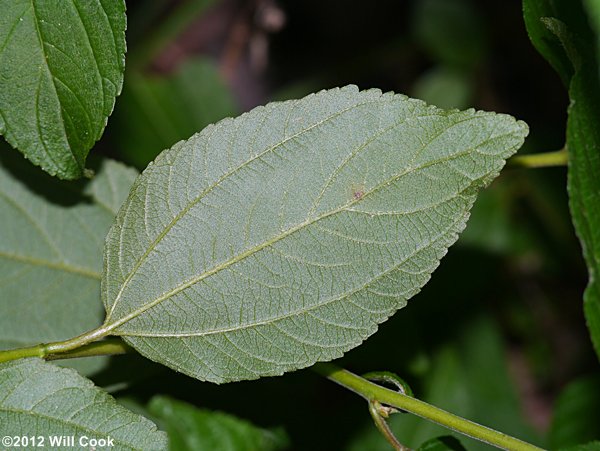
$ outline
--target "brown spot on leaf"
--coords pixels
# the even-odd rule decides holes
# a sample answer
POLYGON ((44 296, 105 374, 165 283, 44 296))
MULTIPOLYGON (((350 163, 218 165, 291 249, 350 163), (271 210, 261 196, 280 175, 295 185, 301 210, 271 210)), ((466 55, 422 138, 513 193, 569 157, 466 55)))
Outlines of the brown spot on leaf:
POLYGON ((364 184, 353 184, 350 186, 351 196, 351 200, 355 201, 363 198, 365 194, 365 188, 364 184))

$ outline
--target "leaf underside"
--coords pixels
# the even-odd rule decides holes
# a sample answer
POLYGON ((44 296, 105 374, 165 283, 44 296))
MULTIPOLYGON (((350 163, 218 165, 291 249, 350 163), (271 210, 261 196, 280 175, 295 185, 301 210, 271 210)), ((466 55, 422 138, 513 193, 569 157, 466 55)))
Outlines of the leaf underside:
POLYGON ((54 2, 35 0, 0 0, 0 126, 0 132, 12 146, 20 150, 26 157, 49 173, 65 179, 74 179, 82 176, 88 151, 101 136, 123 82, 126 19, 124 2, 120 0, 77 0, 54 2))
POLYGON ((348 87, 321 92, 300 100, 269 104, 234 119, 223 120, 162 153, 139 177, 106 239, 102 295, 107 313, 104 329, 122 337, 143 355, 199 379, 218 383, 278 374, 335 358, 361 343, 425 284, 463 227, 478 189, 490 182, 527 135, 527 126, 509 116, 475 111, 444 111, 404 96, 348 87))
MULTIPOLYGON (((103 160, 93 180, 86 183, 63 182, 51 177, 26 162, 16 153, 0 154, 0 250, 0 350, 33 345, 42 342, 65 340, 97 326, 103 319, 103 309, 100 297, 100 285, 104 239, 137 174, 134 170, 110 160, 103 160)), ((78 369, 87 372, 97 369, 98 364, 88 360, 77 365, 78 369)))
POLYGON ((78 440, 84 436, 90 439, 113 439, 115 448, 121 450, 152 450, 167 449, 166 434, 157 430, 155 425, 145 418, 119 406, 113 398, 71 369, 63 369, 38 359, 23 359, 0 364, 0 425, 3 435, 14 437, 45 437, 44 448, 61 449, 73 448, 68 446, 50 446, 49 437, 75 436, 75 447, 79 446, 78 440))

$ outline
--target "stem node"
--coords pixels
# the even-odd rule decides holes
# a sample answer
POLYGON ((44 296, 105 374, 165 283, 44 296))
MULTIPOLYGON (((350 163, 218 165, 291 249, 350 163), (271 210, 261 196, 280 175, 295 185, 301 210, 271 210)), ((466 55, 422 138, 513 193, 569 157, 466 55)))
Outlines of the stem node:
POLYGON ((403 393, 391 390, 373 383, 348 371, 329 363, 321 363, 314 366, 315 371, 328 378, 334 382, 356 393, 364 398, 369 402, 370 411, 379 429, 378 421, 373 414, 373 409, 377 411, 377 418, 389 429, 379 412, 376 405, 384 405, 404 410, 445 427, 475 439, 499 448, 517 451, 538 451, 542 449, 513 437, 450 413, 403 393))

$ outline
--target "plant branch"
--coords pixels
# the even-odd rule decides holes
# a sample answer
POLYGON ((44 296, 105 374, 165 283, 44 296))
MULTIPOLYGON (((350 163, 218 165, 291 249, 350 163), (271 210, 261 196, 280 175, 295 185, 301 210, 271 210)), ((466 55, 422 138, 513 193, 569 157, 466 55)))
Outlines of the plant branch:
POLYGON ((546 167, 566 166, 568 162, 568 152, 566 148, 561 149, 561 150, 549 152, 515 156, 508 161, 508 166, 513 167, 540 168, 546 167))
POLYGON ((385 438, 396 451, 408 451, 409 449, 400 443, 391 430, 388 425, 386 421, 387 416, 383 416, 387 414, 385 414, 384 408, 378 400, 369 401, 369 411, 374 422, 377 428, 382 434, 385 438))
POLYGON ((37 357, 44 358, 44 354, 43 350, 42 345, 38 345, 34 346, 0 351, 0 363, 30 357, 37 357))
MULTIPOLYGON (((87 350, 86 346, 103 338, 109 333, 109 329, 102 327, 95 329, 73 338, 67 340, 49 343, 43 343, 33 346, 3 351, 0 351, 0 363, 17 359, 31 357, 38 357, 46 359, 59 359, 61 354, 66 355, 66 353, 74 354, 80 351, 82 347, 87 350)), ((85 354, 88 355, 101 355, 99 354, 85 354)))
POLYGON ((59 353, 51 354, 46 357, 47 360, 52 360, 78 358, 83 357, 102 356, 119 355, 134 352, 134 349, 124 342, 121 338, 116 337, 112 337, 100 341, 86 344, 74 350, 59 353))
POLYGON ((499 448, 517 451, 532 451, 542 449, 518 439, 478 424, 443 410, 412 397, 386 388, 371 382, 348 371, 328 363, 319 363, 313 367, 315 371, 336 383, 356 393, 364 398, 369 402, 377 401, 381 404, 401 409, 478 440, 499 448))

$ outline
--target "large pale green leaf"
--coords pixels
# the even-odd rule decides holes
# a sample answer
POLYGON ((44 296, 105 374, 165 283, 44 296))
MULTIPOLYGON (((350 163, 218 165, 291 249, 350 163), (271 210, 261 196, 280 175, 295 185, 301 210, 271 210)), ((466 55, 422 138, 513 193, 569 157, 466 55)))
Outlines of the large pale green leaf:
MULTIPOLYGON (((584 309, 587 323, 596 352, 600 358, 600 284, 597 279, 600 268, 600 209, 597 202, 600 197, 600 130, 598 126, 600 119, 600 85, 598 57, 598 38, 590 28, 586 11, 581 3, 568 0, 524 0, 524 13, 530 37, 538 49, 558 71, 569 88, 570 105, 568 111, 567 134, 567 147, 569 151, 569 163, 568 186, 571 212, 575 228, 581 243, 589 274, 589 283, 584 294, 584 309), (546 26, 545 32, 539 24, 546 26)), ((593 26, 597 30, 599 26, 597 20, 598 7, 592 8, 592 2, 586 2, 593 26)))
POLYGON ((246 421, 225 413, 199 409, 190 404, 165 397, 156 397, 151 400, 149 407, 150 412, 163 422, 169 437, 169 451, 189 451, 200 450, 223 451, 272 451, 281 450, 287 447, 288 441, 283 431, 273 431, 262 429, 246 421))
POLYGON ((59 1, 25 0, 0 0, 0 107, 0 131, 11 145, 25 154, 27 158, 51 174, 67 179, 74 179, 82 176, 88 151, 101 136, 123 82, 126 20, 124 0, 81 0, 59 1))
MULTIPOLYGON (((100 298, 100 283, 102 264, 102 250, 105 236, 120 206, 126 197, 136 175, 136 171, 113 161, 106 160, 99 166, 97 175, 87 183, 62 182, 45 174, 25 161, 16 154, 1 154, 0 162, 0 266, 0 350, 71 338, 97 326, 102 321, 103 310, 100 298)), ((86 369, 91 370, 98 365, 89 363, 86 369)))
POLYGON ((423 286, 464 225, 478 189, 490 182, 527 135, 527 126, 509 116, 483 112, 444 111, 404 96, 372 90, 360 92, 353 86, 318 93, 297 101, 269 104, 233 120, 225 120, 162 153, 137 180, 106 240, 102 296, 107 311, 104 332, 121 336, 145 356, 200 379, 221 382, 278 374, 338 357, 361 342, 423 286))
POLYGON ((166 434, 157 430, 156 426, 147 419, 131 412, 117 404, 115 400, 71 369, 60 368, 38 359, 25 359, 0 364, 0 430, 3 436, 44 437, 44 449, 73 449, 73 446, 51 446, 50 437, 73 436, 76 449, 86 449, 78 441, 84 437, 88 439, 113 439, 114 446, 101 449, 138 450, 154 450, 167 449, 166 434))

